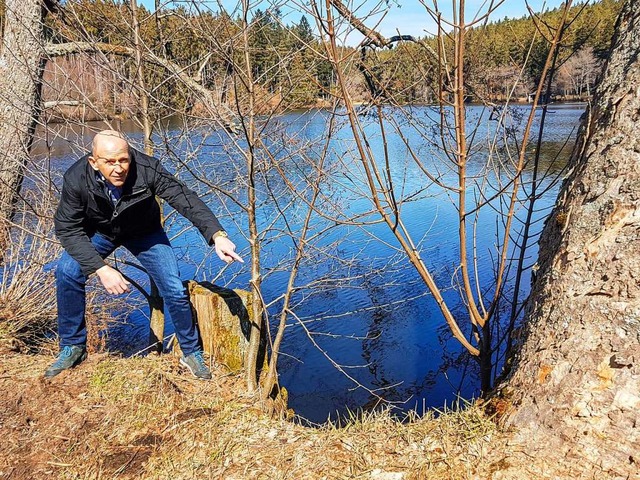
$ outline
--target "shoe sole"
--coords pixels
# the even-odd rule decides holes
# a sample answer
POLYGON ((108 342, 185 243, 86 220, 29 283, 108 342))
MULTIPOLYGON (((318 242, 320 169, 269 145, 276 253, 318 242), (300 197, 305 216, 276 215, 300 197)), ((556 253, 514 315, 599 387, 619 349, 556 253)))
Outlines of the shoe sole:
POLYGON ((211 374, 207 377, 201 377, 197 376, 190 366, 180 358, 179 363, 184 367, 196 378, 202 380, 211 380, 212 378, 211 374))

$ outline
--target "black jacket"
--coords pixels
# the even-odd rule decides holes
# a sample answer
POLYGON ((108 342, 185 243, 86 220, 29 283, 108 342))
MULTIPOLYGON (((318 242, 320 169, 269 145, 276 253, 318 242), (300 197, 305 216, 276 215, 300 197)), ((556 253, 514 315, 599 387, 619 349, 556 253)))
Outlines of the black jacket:
POLYGON ((223 229, 212 212, 196 194, 164 169, 158 160, 130 148, 130 167, 121 196, 115 207, 96 178, 96 173, 89 163, 87 154, 73 164, 64 175, 61 199, 54 218, 56 234, 65 250, 79 263, 84 274, 88 276, 106 264, 92 245, 90 238, 97 232, 118 244, 127 239, 155 232, 161 228, 160 208, 155 196, 162 198, 197 227, 210 245, 214 233, 223 229))

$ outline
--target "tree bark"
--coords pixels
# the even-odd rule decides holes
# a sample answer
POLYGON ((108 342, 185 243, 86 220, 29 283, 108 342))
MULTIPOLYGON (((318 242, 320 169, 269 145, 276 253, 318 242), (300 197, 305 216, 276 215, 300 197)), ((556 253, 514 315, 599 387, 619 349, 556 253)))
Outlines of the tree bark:
POLYGON ((522 345, 514 360, 514 368, 501 393, 513 407, 502 417, 505 425, 516 428, 515 441, 526 445, 528 456, 537 458, 536 449, 544 453, 548 462, 560 465, 575 478, 636 478, 640 461, 640 128, 640 9, 633 6, 635 0, 627 0, 619 17, 608 64, 584 122, 570 166, 570 172, 562 187, 556 207, 546 224, 540 243, 539 269, 529 302, 522 345))
POLYGON ((17 199, 41 107, 40 96, 41 82, 45 64, 42 45, 44 36, 43 21, 47 11, 39 0, 7 0, 2 51, 0 55, 0 252, 5 250, 9 222, 17 199))

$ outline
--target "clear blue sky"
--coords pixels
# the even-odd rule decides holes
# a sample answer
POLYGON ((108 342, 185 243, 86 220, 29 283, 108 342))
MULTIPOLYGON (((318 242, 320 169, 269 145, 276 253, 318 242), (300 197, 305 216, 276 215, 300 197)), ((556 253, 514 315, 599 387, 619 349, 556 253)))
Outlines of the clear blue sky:
MULTIPOLYGON (((434 33, 434 24, 420 0, 348 0, 342 1, 351 7, 359 17, 370 17, 364 22, 368 27, 375 28, 385 36, 391 36, 398 33, 419 36, 434 33), (369 16, 372 11, 379 13, 369 16)), ((308 12, 309 2, 302 0, 250 0, 252 8, 266 10, 277 6, 281 10, 285 24, 298 23, 302 15, 306 15, 311 25, 315 27, 312 17, 308 12)), ((494 21, 506 17, 516 18, 527 14, 527 8, 524 0, 505 0, 491 17, 494 21)), ((490 2, 486 0, 466 0, 466 17, 470 20, 479 12, 485 13, 490 2)), ((529 0, 529 6, 537 12, 559 6, 562 0, 529 0)), ((220 0, 224 8, 234 16, 239 12, 239 0, 220 0)), ((442 11, 445 19, 451 19, 451 8, 453 0, 441 0, 437 2, 442 11)), ((219 10, 218 1, 201 1, 202 9, 219 10)), ((345 39, 347 44, 355 44, 362 38, 356 33, 345 39)), ((162 4, 169 6, 178 4, 187 5, 191 2, 161 0, 162 4)), ((138 0, 150 10, 154 10, 154 0, 138 0)), ((425 5, 432 5, 432 0, 424 0, 425 5)), ((322 0, 318 3, 325 4, 322 0)))

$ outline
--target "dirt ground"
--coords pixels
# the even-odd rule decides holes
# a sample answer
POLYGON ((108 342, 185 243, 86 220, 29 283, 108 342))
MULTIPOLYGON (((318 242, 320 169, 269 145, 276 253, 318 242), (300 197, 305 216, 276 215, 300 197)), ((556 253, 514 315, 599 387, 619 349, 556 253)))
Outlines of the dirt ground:
POLYGON ((477 407, 401 424, 384 414, 366 416, 343 428, 329 426, 310 428, 295 422, 269 417, 256 405, 256 398, 242 394, 244 387, 241 378, 227 375, 222 369, 214 369, 214 381, 198 381, 180 371, 176 358, 171 356, 123 359, 103 354, 90 356, 85 363, 48 381, 41 376, 52 357, 5 353, 0 358, 0 478, 5 479, 247 479, 483 479, 608 478, 577 471, 533 455, 507 435, 499 433, 493 421, 477 407))

